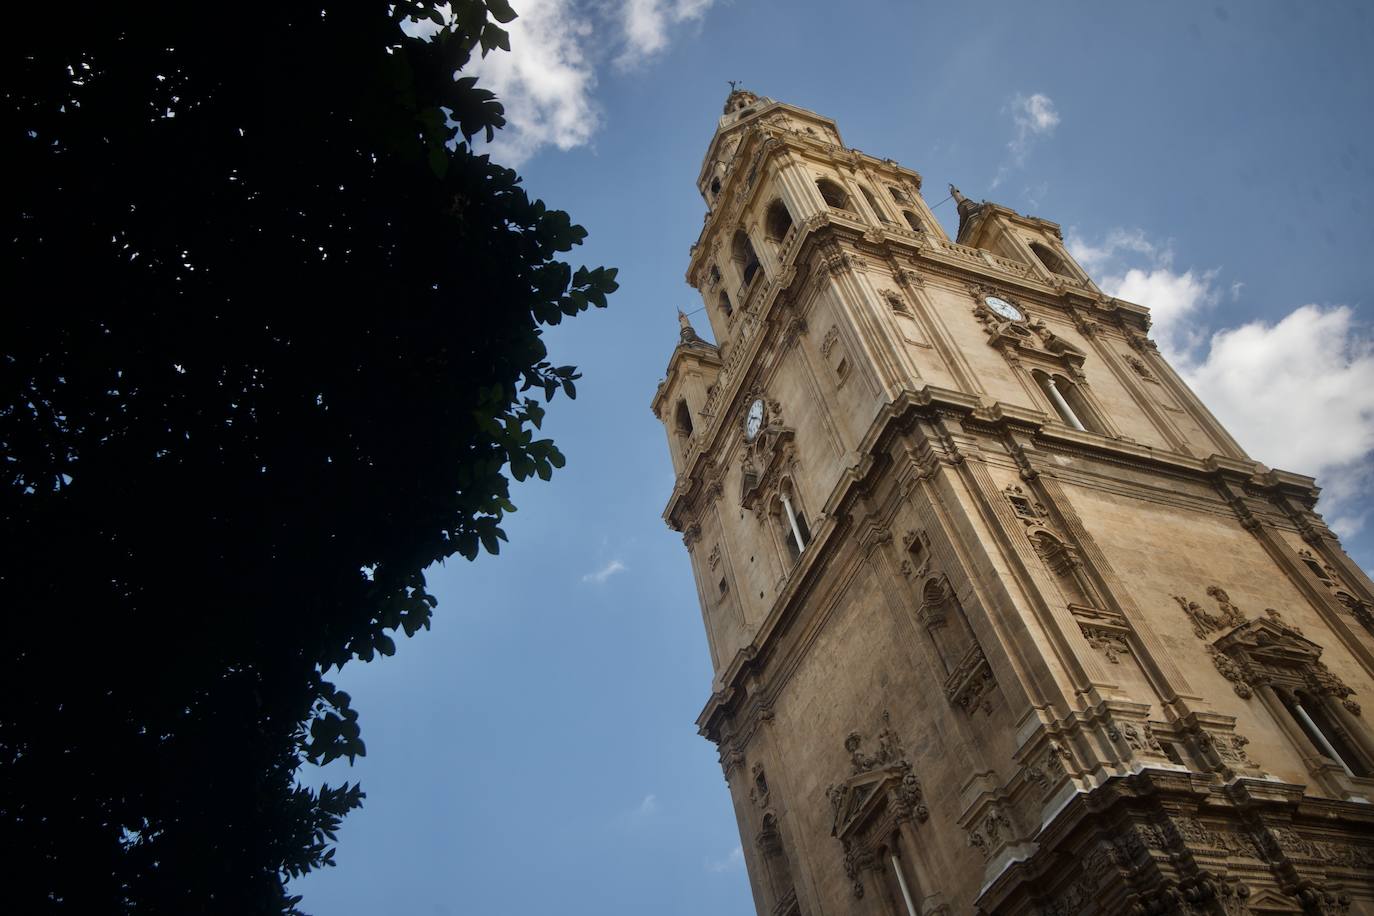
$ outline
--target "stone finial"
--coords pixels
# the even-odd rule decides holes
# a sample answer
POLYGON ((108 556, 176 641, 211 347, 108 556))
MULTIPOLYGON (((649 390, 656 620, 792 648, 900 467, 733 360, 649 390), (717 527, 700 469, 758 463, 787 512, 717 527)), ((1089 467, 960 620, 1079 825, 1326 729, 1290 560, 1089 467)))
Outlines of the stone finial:
POLYGON ((967 198, 954 184, 949 185, 951 197, 955 200, 957 209, 961 219, 969 218, 978 211, 982 205, 967 198))
POLYGON ((954 184, 949 185, 951 197, 955 200, 960 220, 959 222, 958 235, 962 237, 964 228, 968 221, 980 211, 983 205, 968 199, 954 184))
POLYGON ((680 328, 680 338, 683 343, 696 342, 699 338, 692 325, 687 315, 680 307, 677 311, 680 328))

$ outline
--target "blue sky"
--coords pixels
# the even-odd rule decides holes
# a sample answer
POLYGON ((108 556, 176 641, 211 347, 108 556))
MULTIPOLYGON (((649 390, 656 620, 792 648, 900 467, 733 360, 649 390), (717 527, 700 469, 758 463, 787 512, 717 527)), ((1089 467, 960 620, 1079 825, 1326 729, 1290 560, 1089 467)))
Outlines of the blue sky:
MULTIPOLYGON (((797 3, 703 0, 525 0, 512 35, 513 49, 482 64, 483 78, 506 98, 514 127, 497 142, 506 161, 518 161, 531 191, 589 228, 580 261, 619 266, 622 285, 606 311, 579 317, 547 335, 554 360, 583 369, 577 402, 556 402, 545 425, 570 459, 551 483, 518 486, 503 554, 433 569, 430 582, 440 602, 433 631, 401 642, 396 657, 348 667, 339 679, 360 709, 369 755, 352 768, 334 763, 323 778, 363 780, 367 805, 345 821, 335 867, 294 883, 314 914, 752 914, 730 801, 712 747, 694 732, 712 677, 686 550, 659 518, 673 481, 663 433, 647 406, 676 338, 675 308, 700 304, 682 277, 705 210, 693 184, 732 78, 757 92, 835 117, 847 144, 917 169, 932 205, 946 196, 946 185, 1061 223, 1074 251, 1106 289, 1156 309, 1156 337, 1255 459, 1320 477, 1326 513, 1361 566, 1374 569, 1374 503, 1366 494, 1374 445, 1374 360, 1369 333, 1374 254, 1374 66, 1368 53, 1374 10, 1364 3, 797 3)), ((948 202, 935 211, 952 231, 956 216, 948 202)))

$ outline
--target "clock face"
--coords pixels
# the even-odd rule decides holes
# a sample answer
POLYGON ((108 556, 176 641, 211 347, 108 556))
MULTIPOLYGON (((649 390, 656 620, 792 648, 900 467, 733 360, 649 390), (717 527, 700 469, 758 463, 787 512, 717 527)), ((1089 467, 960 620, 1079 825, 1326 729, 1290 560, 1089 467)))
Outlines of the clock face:
POLYGON ((994 296, 987 296, 984 301, 987 307, 996 314, 1006 319, 1015 321, 1023 319, 1022 313, 1013 305, 1009 302, 1001 298, 994 296))
POLYGON ((764 417, 765 408, 763 399, 759 398, 754 401, 750 407, 746 418, 745 429, 747 440, 752 441, 760 430, 764 417))

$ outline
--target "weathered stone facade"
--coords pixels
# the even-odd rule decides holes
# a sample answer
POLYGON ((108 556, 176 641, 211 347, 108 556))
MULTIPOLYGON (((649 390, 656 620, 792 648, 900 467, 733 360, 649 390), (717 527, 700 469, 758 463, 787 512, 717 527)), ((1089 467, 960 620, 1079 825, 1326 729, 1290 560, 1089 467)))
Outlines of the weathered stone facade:
POLYGON ((677 481, 664 516, 690 550, 716 675, 699 727, 717 746, 734 803, 759 914, 926 916, 933 914, 1374 914, 1374 734, 1360 706, 1374 696, 1374 587, 1314 511, 1314 481, 1252 461, 1191 392, 1150 342, 1148 310, 1103 294, 1064 248, 1057 225, 954 193, 960 216, 958 239, 950 241, 924 201, 916 172, 844 147, 832 120, 740 90, 731 94, 698 180, 710 209, 686 276, 702 294, 718 346, 700 340, 687 322, 652 407, 667 428, 677 481))

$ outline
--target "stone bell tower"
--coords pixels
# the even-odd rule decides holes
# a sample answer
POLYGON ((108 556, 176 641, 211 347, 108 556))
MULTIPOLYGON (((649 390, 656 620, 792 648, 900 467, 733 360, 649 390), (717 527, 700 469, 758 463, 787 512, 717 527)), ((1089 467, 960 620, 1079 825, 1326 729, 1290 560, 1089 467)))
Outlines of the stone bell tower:
POLYGON ((832 120, 740 89, 730 94, 697 181, 709 211, 686 276, 703 297, 715 344, 701 338, 687 320, 651 406, 666 428, 677 479, 664 516, 690 552, 716 677, 698 727, 720 750, 760 915, 1080 914, 1374 914, 1374 735, 1360 705, 1374 695, 1374 588, 1313 509, 1318 492, 1311 478, 1268 468, 1247 456, 1153 346, 1146 308, 1104 295, 1064 248, 1057 224, 953 192, 960 219, 957 239, 949 239, 925 202, 917 172, 845 147, 832 120))

